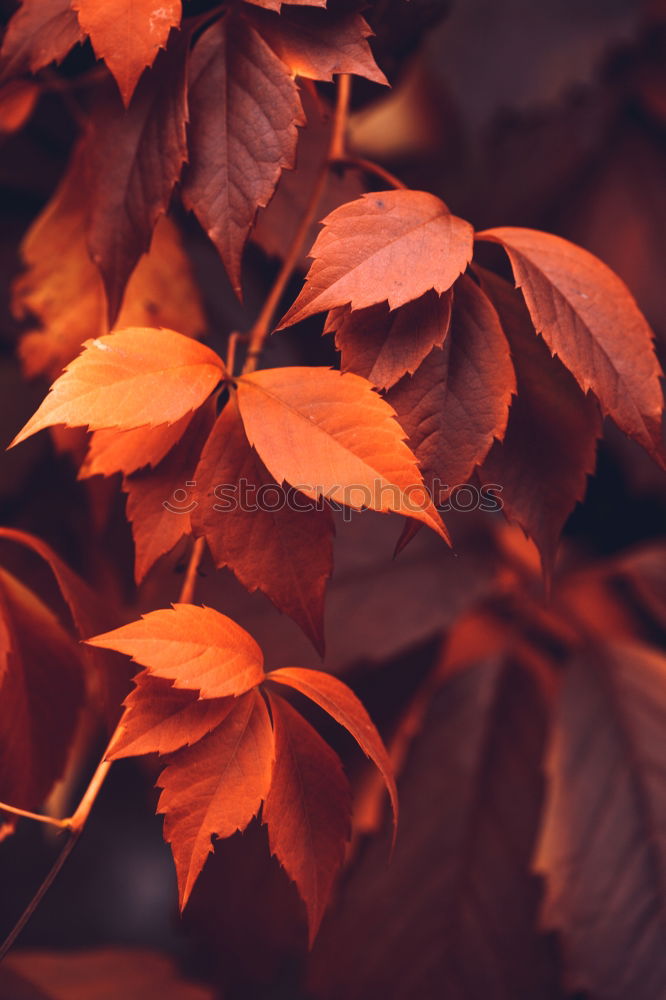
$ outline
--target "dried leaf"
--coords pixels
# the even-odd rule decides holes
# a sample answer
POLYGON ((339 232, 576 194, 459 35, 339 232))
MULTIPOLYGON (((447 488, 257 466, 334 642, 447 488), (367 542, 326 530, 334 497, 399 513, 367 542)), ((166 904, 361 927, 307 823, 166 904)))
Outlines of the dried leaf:
POLYGON ((258 208, 267 205, 283 169, 293 166, 297 139, 297 128, 304 120, 297 87, 284 64, 249 23, 230 13, 207 30, 195 45, 191 61, 189 94, 191 117, 189 132, 189 165, 183 180, 183 201, 195 214, 219 251, 236 292, 241 294, 241 258, 258 208))
POLYGON ((231 619, 210 608, 176 603, 171 609, 162 609, 148 613, 139 620, 88 640, 91 645, 115 650, 130 656, 153 675, 174 681, 174 687, 199 691, 202 698, 216 698, 242 694, 263 681, 263 654, 254 639, 231 619))
POLYGON ((432 288, 440 294, 447 291, 471 260, 473 233, 469 223, 451 214, 443 202, 430 193, 417 191, 397 190, 368 194, 337 209, 323 220, 323 228, 310 253, 314 260, 307 275, 305 287, 280 324, 280 328, 299 322, 311 315, 349 304, 354 311, 386 301, 391 310, 420 297, 432 288))
POLYGON ((323 645, 323 616, 326 585, 332 571, 332 548, 333 526, 330 510, 325 504, 316 510, 312 500, 278 486, 248 441, 235 403, 232 399, 221 413, 201 455, 200 461, 192 478, 196 485, 198 506, 191 516, 195 533, 204 535, 217 566, 228 566, 250 592, 259 589, 271 599, 278 609, 294 619, 321 652, 323 645))
POLYGON ((179 27, 182 13, 180 0, 72 0, 72 6, 78 15, 78 22, 83 32, 89 36, 97 58, 104 60, 117 82, 124 104, 128 106, 140 76, 146 67, 152 66, 159 49, 164 49, 171 29, 179 27))
POLYGON ((263 806, 262 818, 268 830, 270 848, 297 886, 308 911, 309 941, 312 946, 328 903, 335 878, 344 860, 345 846, 350 836, 351 794, 339 758, 302 716, 278 695, 269 695, 275 737, 276 758, 270 791, 263 806))

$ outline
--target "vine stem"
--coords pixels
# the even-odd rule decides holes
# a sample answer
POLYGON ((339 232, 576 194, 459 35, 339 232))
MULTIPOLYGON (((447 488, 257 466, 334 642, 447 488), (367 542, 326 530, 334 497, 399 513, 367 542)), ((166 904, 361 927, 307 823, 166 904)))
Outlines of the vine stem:
POLYGON ((248 349, 243 370, 243 375, 255 370, 265 341, 270 331, 272 319, 288 283, 298 263, 304 241, 313 222, 327 181, 328 174, 331 164, 344 158, 344 148, 351 89, 351 77, 347 74, 341 74, 338 79, 337 99, 328 154, 319 169, 304 212, 291 245, 269 294, 266 299, 258 316, 248 335, 248 349))
MULTIPOLYGON (((45 823, 49 823, 67 831, 67 839, 52 866, 20 917, 0 947, 0 962, 5 957, 25 927, 67 860, 83 832, 92 808, 110 770, 112 761, 108 760, 106 755, 120 728, 120 722, 111 737, 108 746, 93 775, 72 817, 60 820, 23 810, 0 803, 0 809, 45 823)), ((193 599, 199 565, 203 554, 205 542, 204 538, 198 538, 193 545, 188 565, 179 596, 179 603, 190 603, 193 599)))
POLYGON ((407 189, 407 185, 393 174, 380 165, 373 161, 351 155, 340 155, 330 162, 332 166, 355 167, 369 174, 375 175, 391 187, 395 189, 403 190, 407 189))

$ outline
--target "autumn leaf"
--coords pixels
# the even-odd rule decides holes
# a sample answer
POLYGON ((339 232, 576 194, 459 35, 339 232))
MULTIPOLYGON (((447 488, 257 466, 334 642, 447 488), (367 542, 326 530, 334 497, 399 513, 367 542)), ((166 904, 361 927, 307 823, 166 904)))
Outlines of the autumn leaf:
POLYGON ((340 374, 329 369, 293 367, 260 371, 237 379, 238 405, 248 439, 277 482, 285 481, 309 497, 325 497, 356 509, 367 508, 403 513, 430 526, 447 541, 448 536, 425 488, 414 459, 394 418, 394 412, 372 389, 369 383, 354 374, 340 374))
POLYGON ((134 688, 124 701, 124 714, 118 731, 107 751, 107 759, 111 760, 153 753, 168 754, 197 742, 222 723, 237 703, 234 697, 200 699, 196 691, 174 687, 172 681, 152 675, 146 670, 142 670, 134 678, 134 688))
POLYGON ((258 208, 267 205, 284 167, 293 167, 297 138, 297 125, 305 123, 297 87, 284 64, 250 24, 231 13, 208 29, 196 43, 191 57, 189 98, 190 112, 189 141, 189 165, 184 176, 182 192, 185 205, 194 212, 219 252, 236 293, 241 294, 241 257, 258 208))
POLYGON ((139 620, 88 640, 91 645, 115 650, 132 657, 134 661, 146 667, 152 675, 174 681, 174 687, 199 691, 202 698, 216 698, 242 694, 263 681, 263 655, 258 645, 247 632, 229 618, 212 609, 188 604, 176 604, 170 609, 162 609, 148 613, 139 620))
POLYGON ((251 4, 267 10, 275 11, 279 12, 282 6, 286 5, 293 6, 325 7, 327 0, 246 0, 251 4))
POLYGON ((208 855, 213 849, 211 837, 227 837, 246 826, 257 813, 270 788, 274 756, 274 738, 266 704, 258 692, 251 691, 239 697, 222 725, 190 747, 179 750, 157 780, 162 790, 157 810, 165 815, 164 836, 172 847, 178 878, 181 910, 185 906, 208 855))
POLYGON ((187 156, 186 129, 187 118, 186 69, 189 39, 175 35, 167 50, 159 53, 154 66, 140 81, 129 109, 125 110, 115 90, 105 89, 94 102, 85 148, 91 179, 88 210, 88 244, 91 255, 102 275, 108 298, 109 321, 113 325, 118 314, 126 284, 140 257, 148 251, 155 226, 160 216, 167 212, 172 192, 187 156))
POLYGON ((471 258, 473 234, 469 223, 451 214, 442 201, 428 192, 396 190, 368 194, 337 209, 323 220, 323 229, 310 252, 313 262, 308 272, 303 290, 281 322, 279 328, 294 324, 316 313, 347 305, 356 310, 387 301, 391 310, 420 297, 431 289, 443 295, 466 268, 471 258))
POLYGON ((347 307, 334 308, 327 316, 324 333, 335 333, 336 348, 341 352, 341 366, 343 371, 351 371, 364 377, 379 389, 388 389, 406 374, 413 374, 434 347, 442 346, 449 330, 453 297, 451 291, 439 296, 432 291, 392 312, 385 303, 354 311, 347 307))
POLYGON ((56 424, 71 426, 87 426, 94 430, 104 428, 132 429, 146 425, 155 426, 176 421, 203 404, 223 376, 223 365, 218 356, 207 347, 174 331, 136 328, 119 331, 87 342, 82 353, 54 384, 41 406, 14 440, 12 446, 44 428, 56 424))
POLYGON ((35 73, 52 62, 61 62, 76 43, 83 41, 84 37, 69 0, 22 0, 20 8, 12 16, 5 33, 0 51, 0 81, 29 71, 35 73))
POLYGON ((547 770, 549 787, 541 836, 535 860, 536 869, 545 876, 547 891, 542 913, 543 924, 562 934, 567 988, 617 1000, 630 996, 642 1000, 651 1000, 666 991, 666 961, 662 944, 666 901, 663 877, 665 859, 661 823, 664 799, 665 749, 663 733, 666 716, 666 660, 658 650, 631 641, 603 644, 581 653, 569 664, 555 720, 547 770))
POLYGON ((385 782, 390 796, 394 820, 394 831, 397 826, 398 816, 398 799, 392 765, 380 736, 361 702, 346 684, 330 674, 305 668, 289 667, 271 671, 267 676, 268 680, 293 688, 314 702, 330 715, 352 735, 366 755, 375 763, 385 782))
POLYGON ((217 566, 228 566, 249 591, 260 590, 270 598, 279 610, 293 618, 321 653, 323 646, 324 595, 332 569, 332 546, 333 526, 330 510, 324 505, 317 509, 311 500, 278 486, 247 439, 235 402, 231 400, 221 413, 207 442, 192 478, 196 485, 198 507, 191 513, 194 532, 205 537, 217 566), (245 501, 241 493, 241 483, 247 492, 245 501), (267 502, 259 503, 263 495, 267 502))
POLYGON ((535 336, 529 314, 518 293, 503 280, 483 271, 482 284, 497 309, 511 346, 517 381, 517 396, 512 400, 505 437, 492 447, 478 473, 484 482, 501 485, 503 509, 506 516, 520 525, 539 547, 546 575, 552 573, 559 538, 567 518, 577 502, 583 498, 588 477, 595 469, 597 440, 602 430, 598 406, 593 396, 584 394, 560 360, 552 355, 540 336, 535 336))
POLYGON ((179 27, 182 13, 180 0, 72 0, 72 5, 78 16, 78 22, 83 32, 89 36, 97 58, 104 60, 117 82, 124 104, 128 106, 138 81, 145 68, 152 65, 159 49, 165 48, 170 29, 179 27))
POLYGON ((274 729, 276 757, 270 790, 263 807, 262 818, 268 830, 270 848, 297 886, 308 911, 309 941, 312 946, 328 903, 334 881, 344 859, 345 846, 350 836, 351 796, 349 786, 338 757, 303 717, 282 698, 273 694, 269 696, 274 729))
POLYGON ((88 451, 79 471, 79 479, 95 475, 112 476, 118 472, 128 476, 148 466, 156 467, 181 439, 192 421, 194 413, 189 412, 172 424, 161 424, 154 427, 143 426, 129 430, 104 429, 93 432, 91 436, 88 451))
POLYGON ((521 289, 537 332, 541 333, 550 349, 572 373, 584 392, 594 391, 604 413, 612 418, 621 430, 640 444, 661 464, 665 465, 662 431, 663 400, 659 379, 661 371, 653 349, 651 330, 626 286, 605 264, 588 252, 559 237, 533 230, 505 227, 478 233, 479 239, 500 243, 509 255, 517 286, 521 289))
POLYGON ((131 524, 135 547, 135 580, 140 583, 158 559, 173 549, 181 539, 191 534, 191 506, 187 501, 191 484, 195 481, 194 477, 197 458, 213 423, 213 414, 210 407, 204 407, 196 413, 178 443, 154 469, 137 473, 124 479, 123 489, 127 496, 127 516, 131 524), (177 503, 182 494, 186 503, 177 503))
POLYGON ((380 84, 389 84, 375 62, 367 39, 373 32, 359 13, 324 11, 303 7, 283 11, 280 15, 260 10, 246 14, 265 40, 294 76, 316 80, 331 81, 334 74, 347 73, 364 77, 380 84))
MULTIPOLYGON (((82 664, 77 647, 53 614, 38 597, 7 572, 0 570, 0 724, 3 736, 0 746, 0 800, 31 810, 39 808, 64 770, 75 733, 84 693, 82 664)), ((8 817, 8 822, 0 824, 0 840, 13 826, 13 817, 8 817)))
POLYGON ((511 396, 515 389, 515 378, 507 341, 494 307, 480 288, 468 276, 462 276, 453 288, 453 307, 450 330, 442 348, 435 348, 411 377, 407 376, 389 391, 386 399, 395 410, 428 482, 437 479, 446 494, 447 489, 467 482, 475 467, 482 462, 495 439, 502 439, 507 423, 511 396))
POLYGON ((22 128, 30 118, 40 97, 41 89, 39 85, 33 81, 27 80, 11 80, 0 87, 0 137, 12 134, 22 128))

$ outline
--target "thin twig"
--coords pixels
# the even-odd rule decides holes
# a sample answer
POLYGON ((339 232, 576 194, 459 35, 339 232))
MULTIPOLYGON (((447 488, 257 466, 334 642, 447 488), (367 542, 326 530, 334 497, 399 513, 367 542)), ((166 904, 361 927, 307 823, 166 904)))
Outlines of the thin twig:
POLYGON ((303 215, 291 245, 269 294, 248 336, 249 342, 248 350, 242 374, 254 371, 270 329, 274 314, 279 304, 285 289, 298 263, 304 241, 311 226, 315 219, 316 212, 325 188, 331 162, 344 157, 344 139, 346 132, 350 93, 350 77, 343 73, 338 79, 337 101, 333 122, 329 155, 320 167, 303 215))
POLYGON ((198 571, 199 565, 204 552, 205 540, 203 536, 195 540, 184 580, 179 597, 179 603, 191 603, 193 599, 198 571))
POLYGON ((61 828, 68 828, 70 824, 69 819, 61 819, 43 814, 37 813, 7 804, 8 803, 0 802, 0 812, 4 812, 61 828))
POLYGON ((333 166, 354 167, 359 169, 369 174, 375 175, 391 187, 397 189, 406 189, 408 186, 397 177, 380 165, 373 161, 351 155, 344 155, 336 158, 332 163, 333 166))

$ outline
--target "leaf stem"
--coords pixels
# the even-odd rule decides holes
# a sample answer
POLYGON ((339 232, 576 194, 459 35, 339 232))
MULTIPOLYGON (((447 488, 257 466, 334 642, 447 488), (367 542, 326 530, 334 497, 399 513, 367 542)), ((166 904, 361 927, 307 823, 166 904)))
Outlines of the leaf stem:
MULTIPOLYGON (((30 901, 16 924, 0 947, 0 961, 4 958, 19 936, 64 865, 83 832, 93 806, 111 768, 112 761, 108 760, 106 755, 120 728, 120 722, 111 737, 108 746, 93 775, 74 813, 70 818, 59 820, 22 810, 0 803, 0 809, 12 813, 55 825, 68 831, 68 838, 45 878, 30 901)), ((179 596, 179 603, 190 603, 194 596, 198 569, 204 550, 205 538, 198 538, 193 545, 184 581, 179 596)))
POLYGON ((7 804, 8 803, 0 802, 0 812, 4 812, 30 819, 57 827, 62 829, 70 827, 70 819, 61 819, 43 814, 37 813, 7 804))
POLYGON ((391 187, 395 189, 407 190, 407 185, 397 177, 380 165, 370 160, 364 158, 351 155, 342 155, 332 160, 332 166, 355 167, 369 174, 375 175, 391 187))
POLYGON ((254 324, 248 334, 248 349, 243 370, 243 375, 255 370, 266 339, 270 331, 272 319, 288 283, 298 263, 304 241, 311 226, 315 219, 316 212, 325 188, 331 164, 345 157, 344 146, 351 89, 351 77, 347 74, 341 74, 338 78, 337 98, 328 155, 321 165, 311 191, 306 207, 291 245, 269 294, 254 324))

